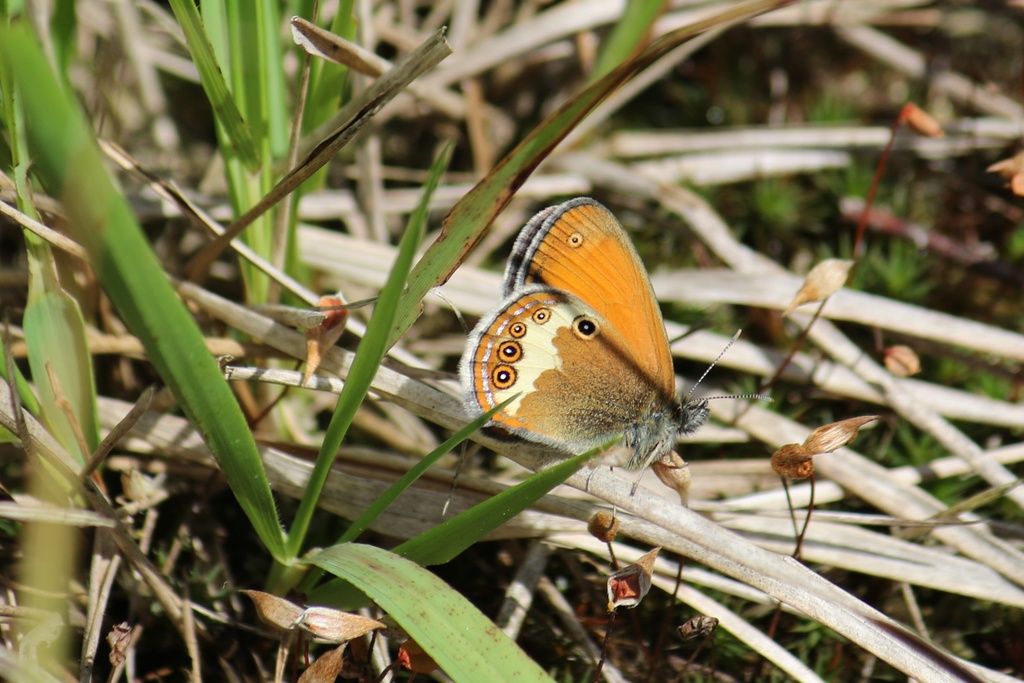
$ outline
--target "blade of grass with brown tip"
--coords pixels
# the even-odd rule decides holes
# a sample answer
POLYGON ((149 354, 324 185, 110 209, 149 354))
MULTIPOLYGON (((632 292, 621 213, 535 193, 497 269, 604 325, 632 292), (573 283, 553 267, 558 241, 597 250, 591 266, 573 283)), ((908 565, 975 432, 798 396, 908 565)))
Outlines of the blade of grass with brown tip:
POLYGON ((659 38, 634 59, 620 66, 579 93, 550 115, 498 164, 493 170, 461 199, 446 217, 441 233, 417 264, 410 277, 408 290, 391 333, 390 343, 394 343, 414 321, 418 314, 419 302, 429 289, 444 283, 478 242, 491 222, 504 208, 518 189, 539 165, 576 125, 614 90, 634 75, 689 39, 706 31, 740 22, 772 9, 791 4, 795 0, 758 0, 740 4, 707 19, 675 30, 659 38))

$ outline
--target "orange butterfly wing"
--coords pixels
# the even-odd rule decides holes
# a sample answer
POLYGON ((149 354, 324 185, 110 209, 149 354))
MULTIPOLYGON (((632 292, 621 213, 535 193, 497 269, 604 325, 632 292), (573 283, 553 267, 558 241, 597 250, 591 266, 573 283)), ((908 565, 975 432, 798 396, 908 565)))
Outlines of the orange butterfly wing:
POLYGON ((470 410, 490 410, 507 399, 514 399, 491 419, 493 424, 529 439, 556 446, 578 453, 600 445, 665 408, 654 386, 635 362, 627 339, 581 300, 569 293, 539 286, 528 286, 504 301, 493 314, 483 319, 474 331, 459 369, 470 410))
POLYGON ((505 295, 531 284, 545 285, 575 295, 606 319, 628 342, 640 370, 668 401, 675 393, 674 371, 663 320, 645 268, 623 227, 609 210, 590 198, 578 198, 540 212, 524 228, 517 240, 505 274, 505 295))

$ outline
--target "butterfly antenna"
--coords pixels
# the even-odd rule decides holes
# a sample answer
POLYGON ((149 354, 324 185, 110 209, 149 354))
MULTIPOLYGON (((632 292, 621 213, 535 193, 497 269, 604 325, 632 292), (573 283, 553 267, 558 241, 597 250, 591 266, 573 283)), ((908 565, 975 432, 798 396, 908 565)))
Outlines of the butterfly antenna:
MULTIPOLYGON (((738 339, 743 330, 737 330, 729 341, 712 363, 711 362, 704 372, 687 393, 683 404, 687 405, 691 403, 693 395, 697 388, 721 359, 738 339)), ((725 399, 752 399, 770 402, 774 401, 770 396, 763 394, 742 394, 740 395, 727 395, 706 397, 700 400, 705 401, 725 399)))
POLYGON ((694 384, 686 395, 684 404, 690 403, 693 395, 697 388, 704 380, 725 354, 737 340, 742 332, 742 330, 737 330, 727 344, 715 359, 708 366, 700 377, 694 384))
POLYGON ((726 399, 741 400, 751 399, 752 400, 759 400, 771 403, 775 400, 770 396, 766 394, 758 394, 753 394, 723 395, 715 396, 711 396, 701 399, 706 401, 726 399))

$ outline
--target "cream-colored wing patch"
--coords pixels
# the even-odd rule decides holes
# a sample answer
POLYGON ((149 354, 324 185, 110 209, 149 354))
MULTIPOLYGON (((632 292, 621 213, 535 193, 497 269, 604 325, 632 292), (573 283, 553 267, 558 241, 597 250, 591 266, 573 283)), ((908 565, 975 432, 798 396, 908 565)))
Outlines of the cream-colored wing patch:
POLYGON ((530 427, 516 418, 523 397, 536 390, 538 380, 544 372, 560 370, 561 365, 554 342, 559 330, 569 327, 582 312, 563 294, 542 288, 527 288, 514 297, 505 301, 494 314, 481 320, 472 335, 460 367, 463 384, 467 389, 466 404, 473 411, 487 411, 511 397, 520 394, 518 398, 506 407, 494 420, 509 429, 529 431, 530 427))

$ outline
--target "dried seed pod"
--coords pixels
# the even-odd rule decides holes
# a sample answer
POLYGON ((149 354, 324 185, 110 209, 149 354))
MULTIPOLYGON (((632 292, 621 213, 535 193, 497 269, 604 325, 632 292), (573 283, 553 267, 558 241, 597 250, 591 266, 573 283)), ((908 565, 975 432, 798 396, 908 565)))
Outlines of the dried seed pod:
POLYGON ((590 534, 599 540, 605 543, 611 543, 616 538, 619 525, 619 521, 610 513, 606 511, 599 511, 589 518, 587 527, 590 534))
POLYGON ((812 475, 814 471, 813 458, 814 453, 809 451, 799 444, 785 444, 771 456, 771 467, 780 475, 792 479, 804 479, 812 475))
POLYGON ((860 428, 869 423, 879 419, 877 415, 852 418, 821 426, 812 432, 804 442, 804 448, 814 454, 830 453, 850 443, 857 437, 860 428))
POLYGON ((1012 191, 1019 196, 1024 196, 1024 150, 1011 158, 1002 160, 991 165, 986 170, 990 172, 1000 173, 1004 178, 1008 180, 1012 191))
POLYGON ((707 637, 711 635, 716 631, 720 621, 716 618, 704 615, 698 615, 693 617, 676 629, 683 641, 701 637, 707 637))
POLYGON ((333 346, 344 332, 349 310, 341 299, 336 297, 322 297, 319 304, 326 316, 322 323, 306 332, 307 353, 306 360, 306 369, 304 373, 303 381, 307 382, 318 367, 324 354, 333 346))
POLYGON ((654 548, 633 563, 611 574, 607 582, 607 590, 609 602, 608 608, 611 612, 620 607, 635 607, 646 595, 650 589, 654 563, 660 548, 654 548))
POLYGON ((944 132, 941 126, 936 119, 913 103, 908 103, 901 109, 900 120, 917 133, 929 137, 936 138, 940 138, 944 137, 944 132))
POLYGON ((295 623, 298 627, 310 633, 318 640, 341 643, 360 637, 374 630, 383 629, 386 625, 376 620, 328 607, 314 606, 304 610, 299 618, 295 623))
POLYGON ((853 262, 848 260, 836 259, 826 259, 815 266, 807 275, 802 286, 782 315, 787 317, 801 304, 821 301, 832 295, 844 286, 853 262))
POLYGON ((673 451, 652 464, 652 469, 663 484, 677 492, 683 505, 688 505, 691 480, 691 474, 687 463, 677 453, 673 451))
POLYGON ((884 355, 884 363, 886 368, 893 374, 900 377, 908 377, 920 373, 920 359, 913 349, 904 345, 895 345, 886 349, 884 355))
POLYGON ((241 592, 251 599, 257 612, 257 616, 265 623, 270 626, 283 631, 293 630, 296 622, 303 612, 302 608, 283 598, 257 590, 242 590, 241 592))
POLYGON ((813 459, 815 455, 834 452, 852 442, 858 434, 861 427, 878 419, 880 416, 861 416, 824 425, 811 432, 802 444, 785 444, 772 455, 771 466, 778 474, 793 479, 801 479, 809 477, 814 472, 813 459))

